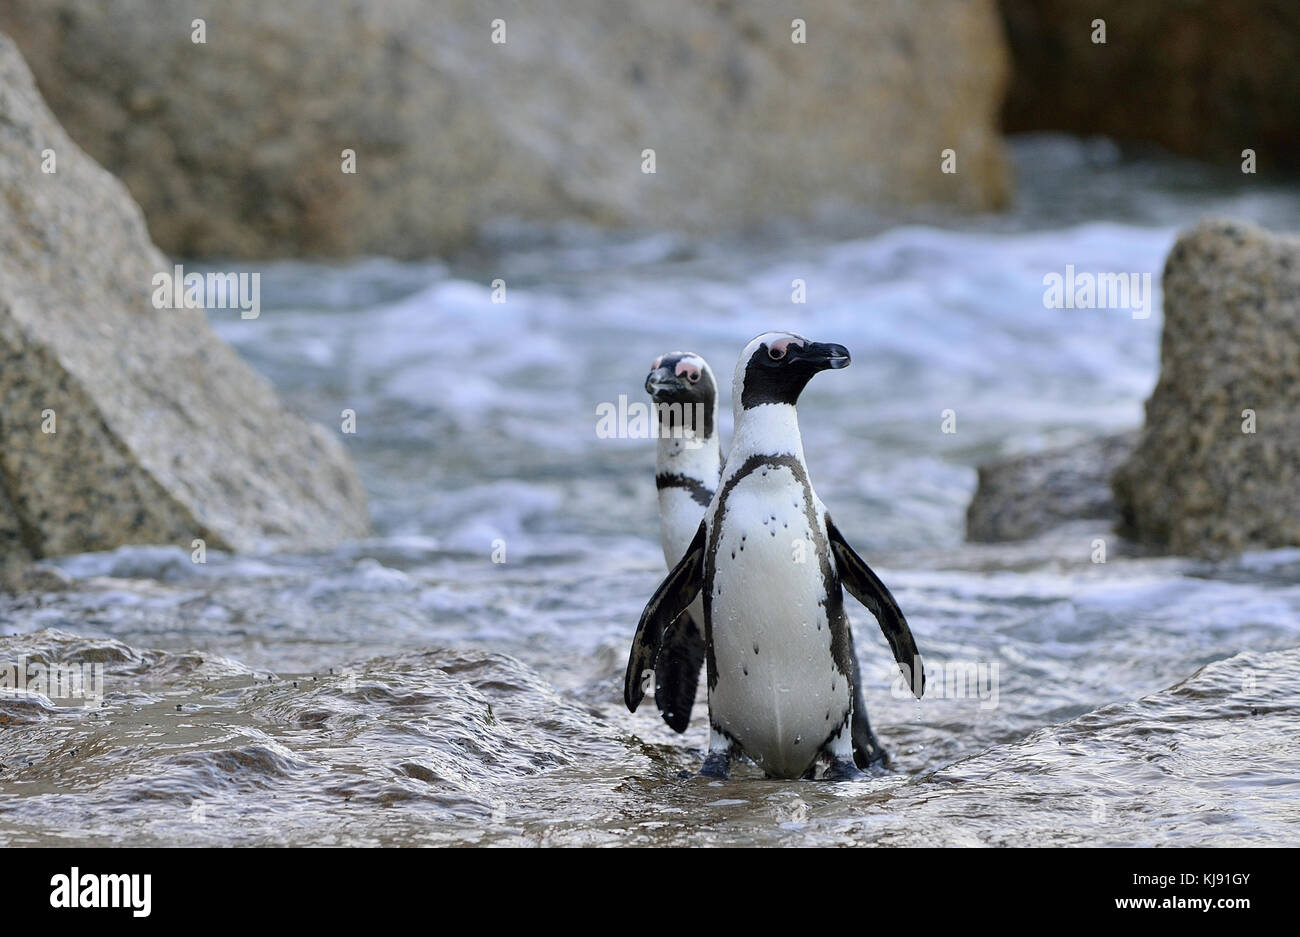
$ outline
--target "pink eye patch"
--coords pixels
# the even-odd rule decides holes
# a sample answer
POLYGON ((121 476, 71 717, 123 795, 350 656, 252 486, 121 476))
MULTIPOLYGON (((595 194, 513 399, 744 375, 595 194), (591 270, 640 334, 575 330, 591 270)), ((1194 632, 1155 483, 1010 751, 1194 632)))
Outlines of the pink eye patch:
POLYGON ((800 339, 787 337, 778 339, 770 344, 769 348, 773 351, 777 352, 779 356, 783 356, 791 345, 802 348, 804 344, 800 339))
POLYGON ((684 359, 678 362, 675 371, 675 375, 679 377, 684 377, 693 382, 699 380, 700 374, 699 366, 684 359))

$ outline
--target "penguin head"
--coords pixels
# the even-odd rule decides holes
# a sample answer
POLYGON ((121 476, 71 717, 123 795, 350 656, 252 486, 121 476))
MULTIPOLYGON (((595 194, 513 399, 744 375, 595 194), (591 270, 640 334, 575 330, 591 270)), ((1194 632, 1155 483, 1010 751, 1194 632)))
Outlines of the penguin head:
POLYGON ((733 389, 734 399, 740 402, 740 409, 746 410, 763 404, 780 403, 795 405, 802 391, 812 377, 820 371, 847 367, 850 362, 850 352, 840 344, 814 342, 791 332, 768 332, 753 339, 745 348, 738 361, 733 389))
POLYGON ((662 426, 668 430, 674 430, 680 420, 685 427, 693 427, 700 437, 707 439, 713 436, 716 419, 717 387, 712 371, 702 357, 693 353, 677 351, 664 354, 655 359, 644 384, 658 410, 662 426))
POLYGON ((683 404, 703 403, 710 409, 716 400, 717 387, 711 370, 703 358, 693 353, 677 351, 665 354, 655 359, 645 382, 645 388, 656 404, 676 403, 683 404))

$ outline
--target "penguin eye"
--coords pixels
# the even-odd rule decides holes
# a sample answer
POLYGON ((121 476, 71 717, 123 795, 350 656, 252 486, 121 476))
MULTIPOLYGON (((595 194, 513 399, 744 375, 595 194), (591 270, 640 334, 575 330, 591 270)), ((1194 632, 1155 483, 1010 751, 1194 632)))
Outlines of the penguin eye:
POLYGON ((786 351, 784 347, 769 347, 769 357, 773 360, 780 360, 785 357, 786 351))
POLYGON ((697 383, 700 379, 700 372, 696 371, 688 372, 687 376, 689 382, 693 384, 697 383))

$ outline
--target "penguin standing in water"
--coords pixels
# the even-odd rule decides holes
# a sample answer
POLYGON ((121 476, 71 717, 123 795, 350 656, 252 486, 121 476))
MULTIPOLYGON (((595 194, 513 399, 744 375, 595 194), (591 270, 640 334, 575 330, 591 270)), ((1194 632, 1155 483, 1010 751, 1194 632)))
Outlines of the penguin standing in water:
MULTIPOLYGON (((644 385, 653 400, 658 420, 656 478, 662 547, 669 570, 676 565, 694 536, 717 487, 722 461, 717 428, 717 384, 706 360, 690 352, 672 352, 660 356, 653 363, 644 385)), ((655 701, 665 722, 679 734, 687 729, 705 656, 703 601, 698 597, 665 628, 654 667, 656 676, 655 701)))
POLYGON ((855 752, 855 736, 870 737, 842 590, 846 588, 874 614, 910 687, 919 698, 925 687, 921 660, 906 620, 890 592, 839 533, 809 483, 795 406, 804 387, 818 371, 847 367, 851 358, 844 346, 811 342, 793 333, 771 332, 750 341, 739 359, 733 384, 735 435, 722 480, 691 542, 646 606, 634 638, 625 679, 625 702, 634 711, 644 694, 643 674, 658 663, 668 628, 699 595, 703 600, 711 737, 702 775, 726 778, 733 753, 743 752, 773 778, 810 777, 820 756, 829 760, 826 777, 839 781, 861 777, 858 760, 870 760, 870 752, 855 752))
MULTIPOLYGON (((656 468, 661 538, 665 559, 670 570, 682 556, 694 536, 716 490, 722 462, 717 420, 718 394, 716 380, 706 361, 698 354, 677 351, 662 355, 653 362, 644 384, 655 405, 659 425, 656 468)), ((666 723, 680 734, 688 728, 706 650, 703 621, 703 598, 698 595, 689 608, 665 629, 655 665, 655 702, 666 723)), ((887 764, 887 754, 870 728, 858 677, 855 671, 852 734, 855 763, 859 768, 887 764)))

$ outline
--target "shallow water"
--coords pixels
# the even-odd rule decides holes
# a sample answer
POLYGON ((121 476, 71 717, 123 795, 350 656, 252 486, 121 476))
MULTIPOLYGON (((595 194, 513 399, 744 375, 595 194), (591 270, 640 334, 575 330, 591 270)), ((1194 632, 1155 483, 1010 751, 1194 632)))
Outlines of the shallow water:
POLYGON ((504 243, 448 266, 370 261, 336 269, 284 263, 263 272, 261 319, 213 316, 214 325, 304 413, 335 427, 344 408, 356 410, 358 434, 346 437, 370 490, 376 538, 328 552, 189 560, 188 546, 133 548, 57 561, 71 582, 54 591, 0 597, 0 662, 103 663, 103 699, 0 698, 0 842, 110 844, 1187 844, 1294 843, 1300 817, 1300 550, 1268 551, 1221 563, 1143 556, 1095 522, 1078 521, 1026 545, 965 545, 962 524, 978 460, 1137 425, 1158 367, 1160 269, 1176 228, 1209 210, 1300 229, 1296 190, 1248 185, 1169 159, 1121 159, 1109 144, 1045 138, 1017 143, 1023 198, 1000 219, 921 219, 831 239, 769 232, 745 243, 703 244, 668 236, 611 239, 563 230, 542 244, 504 243), (890 585, 908 615, 933 677, 923 702, 897 691, 893 661, 868 614, 851 601, 873 723, 893 757, 893 770, 859 784, 766 781, 750 766, 725 783, 679 776, 697 769, 707 735, 702 701, 687 735, 673 735, 648 706, 631 715, 621 705, 621 675, 634 622, 661 575, 649 440, 597 438, 596 405, 638 399, 650 359, 682 346, 706 355, 726 385, 737 351, 753 334, 778 326, 849 346, 853 367, 816 378, 800 405, 810 473, 841 528, 890 585), (1066 268, 1150 272, 1157 291, 1149 319, 1124 310, 1047 310, 1042 276, 1066 268), (508 302, 492 304, 487 283, 504 277, 508 302), (790 304, 792 279, 807 281, 807 305, 790 304), (942 410, 956 411, 957 433, 940 432, 942 410), (1096 537, 1107 540, 1107 563, 1091 562, 1096 537))

